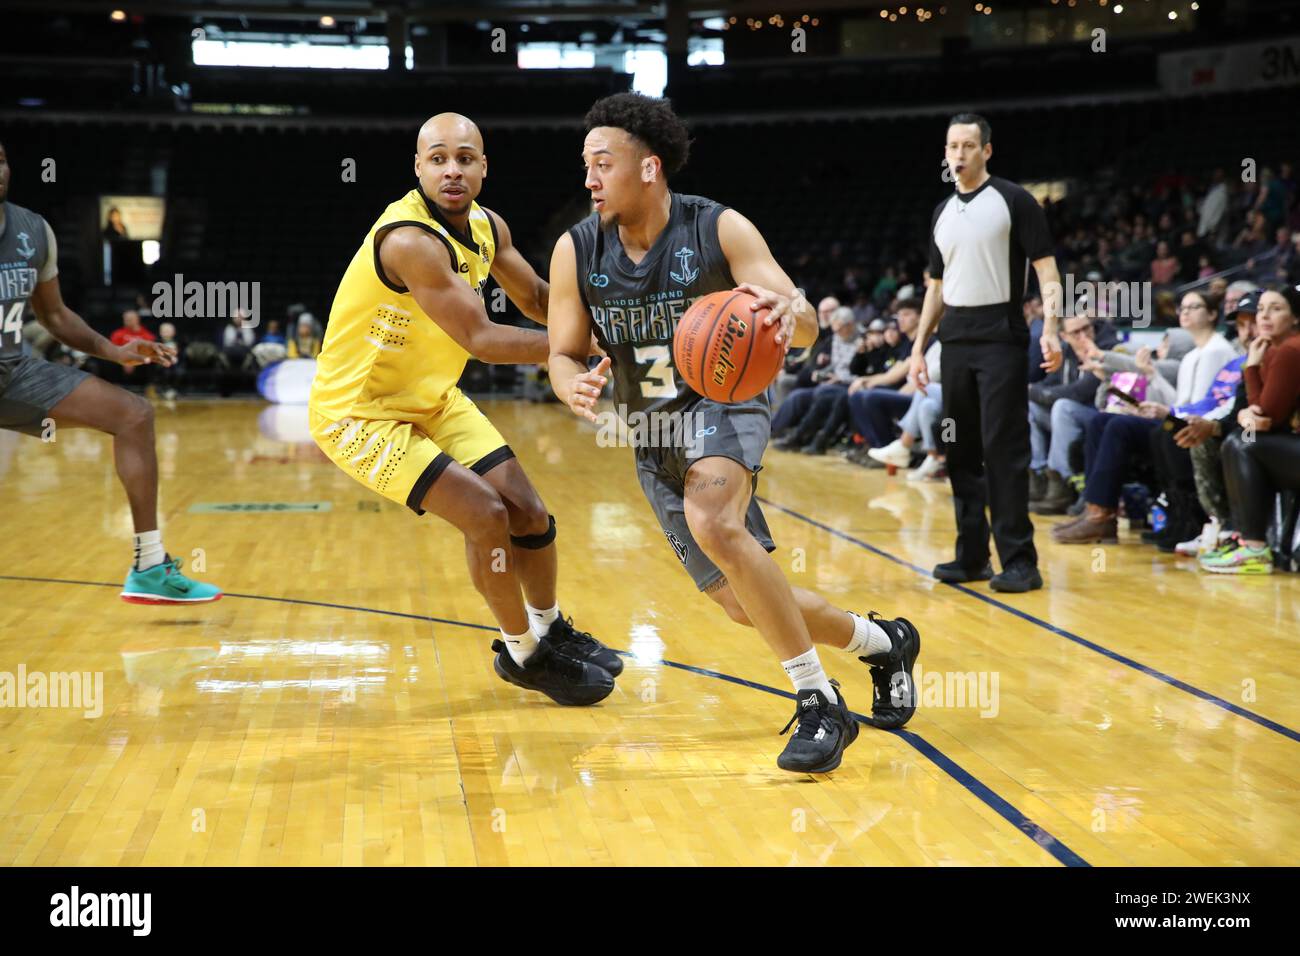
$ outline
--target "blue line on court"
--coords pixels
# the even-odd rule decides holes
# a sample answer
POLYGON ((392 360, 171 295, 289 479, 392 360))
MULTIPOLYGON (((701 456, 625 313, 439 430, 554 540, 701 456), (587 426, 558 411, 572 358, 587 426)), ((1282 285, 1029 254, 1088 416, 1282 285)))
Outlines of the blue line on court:
MULTIPOLYGON (((902 739, 1065 866, 1076 867, 1091 867, 1086 860, 1029 818, 917 733, 901 730, 884 731, 902 739)), ((229 597, 332 608, 445 624, 479 630, 496 631, 497 627, 417 614, 299 599, 234 593, 225 593, 229 597)), ((701 667, 660 659, 658 663, 695 674, 725 681, 792 700, 796 697, 788 691, 701 667)), ((0 575, 0 580, 24 582, 67 584, 117 588, 117 584, 50 578, 0 575)), ((866 724, 866 719, 860 714, 852 713, 859 723, 866 724)), ((621 656, 634 657, 631 652, 619 650, 621 656)))
MULTIPOLYGON (((1012 614, 1079 645, 1224 709, 1294 741, 1300 742, 1300 732, 1139 662, 992 597, 961 584, 940 582, 959 591, 1012 614)), ((763 504, 865 549, 878 556, 891 561, 933 580, 931 572, 876 546, 763 497, 754 496, 763 504)))

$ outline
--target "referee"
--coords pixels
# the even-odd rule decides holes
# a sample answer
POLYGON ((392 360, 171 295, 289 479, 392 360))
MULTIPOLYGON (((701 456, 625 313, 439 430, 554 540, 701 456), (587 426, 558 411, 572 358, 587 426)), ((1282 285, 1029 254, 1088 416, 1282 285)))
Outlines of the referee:
POLYGON ((966 582, 991 579, 990 587, 998 591, 1021 592, 1042 588, 1028 507, 1029 427, 1027 413, 1027 368, 1028 330, 1021 311, 1030 260, 1036 270, 1044 302, 1044 323, 1041 341, 1044 368, 1053 372, 1063 361, 1058 336, 1060 283, 1045 215, 1035 199, 1021 186, 988 173, 987 163, 992 153, 990 124, 980 116, 964 112, 950 119, 945 147, 946 165, 955 175, 956 191, 937 206, 932 219, 929 284, 911 358, 910 374, 922 391, 928 380, 922 347, 936 323, 943 346, 941 357, 944 417, 952 422, 953 440, 947 446, 947 465, 953 493, 957 529, 956 560, 936 565, 933 574, 941 582, 966 582), (1002 571, 994 577, 990 563, 988 507, 1002 571))

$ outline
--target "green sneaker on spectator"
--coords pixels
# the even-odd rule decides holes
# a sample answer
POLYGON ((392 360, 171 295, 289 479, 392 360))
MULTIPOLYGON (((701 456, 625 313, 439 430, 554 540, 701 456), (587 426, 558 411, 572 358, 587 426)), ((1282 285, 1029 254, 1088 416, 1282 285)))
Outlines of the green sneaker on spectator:
POLYGON ((1266 546, 1259 548, 1249 547, 1236 541, 1230 541, 1214 551, 1208 553, 1200 559, 1201 567, 1210 572, 1233 574, 1270 574, 1273 570, 1273 561, 1270 549, 1266 546))

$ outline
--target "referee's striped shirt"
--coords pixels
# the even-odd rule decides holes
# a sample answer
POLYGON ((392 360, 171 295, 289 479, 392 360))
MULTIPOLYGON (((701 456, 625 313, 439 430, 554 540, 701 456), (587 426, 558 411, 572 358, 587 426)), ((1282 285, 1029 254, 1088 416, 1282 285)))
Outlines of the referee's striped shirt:
POLYGON ((1030 261, 1055 254, 1044 212, 1032 195, 1018 184, 993 176, 971 193, 955 192, 937 205, 932 220, 929 266, 932 277, 942 279, 942 297, 945 308, 938 332, 942 342, 960 341, 1028 343, 1028 330, 1023 318, 1022 305, 1030 261))

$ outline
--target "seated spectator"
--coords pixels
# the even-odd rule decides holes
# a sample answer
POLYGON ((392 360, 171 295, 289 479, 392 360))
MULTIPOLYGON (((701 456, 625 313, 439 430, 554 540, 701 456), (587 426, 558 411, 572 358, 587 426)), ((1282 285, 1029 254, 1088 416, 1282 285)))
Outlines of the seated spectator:
POLYGON ((263 343, 276 344, 287 347, 287 343, 284 335, 281 330, 281 323, 277 320, 270 320, 261 340, 263 343))
POLYGON ((793 350, 787 355, 783 369, 778 375, 772 398, 772 407, 775 412, 794 389, 813 387, 812 377, 814 372, 825 367, 830 360, 831 332, 831 314, 841 306, 837 298, 829 296, 821 300, 816 309, 819 327, 818 336, 813 344, 802 350, 793 350))
MULTIPOLYGON (((132 308, 122 312, 123 325, 111 333, 110 340, 114 345, 121 347, 137 339, 156 342, 156 336, 143 325, 139 313, 132 308)), ((119 374, 142 384, 147 388, 151 387, 157 366, 143 364, 136 366, 121 367, 119 374)))
POLYGON ((163 387, 163 397, 170 401, 177 397, 177 386, 183 381, 186 371, 184 360, 184 345, 178 337, 176 327, 172 322, 164 321, 159 328, 158 342, 170 347, 177 360, 173 365, 159 369, 159 378, 163 387))
POLYGON ((280 324, 278 320, 270 320, 261 340, 252 349, 252 353, 259 367, 264 368, 283 360, 288 356, 288 349, 285 337, 280 330, 280 324))
MULTIPOLYGON (((1176 388, 1170 386, 1151 364, 1149 349, 1140 350, 1135 363, 1146 378, 1145 400, 1136 414, 1126 413, 1096 416, 1085 427, 1087 471, 1084 492, 1087 508, 1077 520, 1053 528, 1053 538, 1060 543, 1117 542, 1117 509, 1125 467, 1130 453, 1149 447, 1152 431, 1160 429, 1171 404, 1186 404, 1206 393, 1220 369, 1234 356, 1230 345, 1215 329, 1215 312, 1203 293, 1193 291, 1184 294, 1179 311, 1180 324, 1195 346, 1182 357, 1178 367, 1176 388)), ((1190 458, 1185 467, 1190 477, 1190 458)))
POLYGON ((1300 436, 1296 432, 1294 418, 1300 403, 1300 334, 1297 330, 1297 318, 1300 314, 1300 292, 1289 286, 1278 291, 1266 291, 1259 296, 1255 339, 1250 346, 1244 368, 1247 406, 1238 412, 1237 423, 1242 430, 1229 436, 1222 447, 1224 474, 1232 520, 1239 531, 1238 536, 1200 558, 1200 567, 1216 573, 1272 573, 1273 556, 1265 538, 1276 492, 1300 489, 1300 436))
MULTIPOLYGON (((824 389, 815 397, 823 404, 815 406, 805 418, 810 427, 816 426, 817 430, 807 442, 801 445, 791 442, 803 453, 815 455, 825 453, 840 436, 849 420, 848 389, 824 389)), ((860 337, 857 351, 849 365, 849 373, 852 381, 884 372, 897 360, 896 350, 886 345, 886 333, 889 323, 877 318, 869 324, 865 335, 860 337)))
POLYGON ((1157 244, 1156 257, 1150 262, 1150 276, 1152 284, 1158 287, 1171 285, 1179 273, 1181 266, 1178 258, 1173 255, 1167 242, 1162 241, 1157 244))
POLYGON ((148 341, 156 341, 156 336, 143 325, 139 313, 132 308, 123 312, 122 317, 123 325, 111 333, 110 339, 114 345, 123 346, 134 340, 141 339, 148 341))
POLYGON ((1232 345, 1214 330, 1214 312, 1194 305, 1190 310, 1185 296, 1180 321, 1193 336, 1197 346, 1183 360, 1179 367, 1176 398, 1172 406, 1161 400, 1166 388, 1162 379, 1156 389, 1147 388, 1147 400, 1141 404, 1141 414, 1161 421, 1164 426, 1153 431, 1150 437, 1150 453, 1157 475, 1157 483, 1167 500, 1165 528, 1142 536, 1144 540, 1154 543, 1162 552, 1173 553, 1178 546, 1199 537, 1207 517, 1198 500, 1194 464, 1184 433, 1209 435, 1210 430, 1195 413, 1209 402, 1209 409, 1228 411, 1235 387, 1227 384, 1241 375, 1232 370, 1237 361, 1232 345), (1183 443, 1176 441, 1174 429, 1185 438, 1183 443), (1165 421, 1171 417, 1183 425, 1165 421))
POLYGON ((255 329, 250 323, 251 315, 246 311, 237 309, 229 318, 227 324, 222 331, 222 353, 230 368, 242 368, 251 357, 251 350, 255 342, 255 329))
POLYGON ((1116 345, 1117 333, 1110 323, 1098 320, 1087 311, 1064 318, 1063 323, 1063 362, 1057 371, 1045 376, 1041 368, 1040 323, 1035 336, 1031 328, 1031 360, 1036 359, 1028 393, 1031 447, 1029 508, 1037 514, 1063 514, 1078 497, 1071 480, 1070 453, 1073 444, 1082 438, 1086 422, 1099 413, 1095 403, 1100 380, 1084 368, 1084 363, 1116 345))
POLYGON ((883 448, 870 448, 867 453, 874 460, 884 465, 906 468, 910 465, 914 446, 919 439, 926 454, 921 464, 906 475, 909 482, 944 477, 944 465, 946 457, 935 433, 935 427, 942 415, 942 392, 940 380, 941 344, 936 335, 924 354, 930 383, 923 391, 918 389, 912 393, 910 407, 899 423, 901 436, 883 448))
POLYGON ((1234 346, 1237 356, 1221 369, 1206 395, 1197 402, 1174 407, 1173 414, 1188 422, 1188 426, 1172 436, 1178 446, 1189 450, 1197 499, 1208 518, 1199 534, 1176 544, 1174 550, 1179 554, 1194 556, 1212 551, 1232 536, 1234 531, 1224 482, 1221 449, 1224 438, 1235 419, 1234 406, 1238 389, 1244 387, 1242 367, 1246 359, 1246 349, 1254 338, 1255 298, 1252 292, 1239 298, 1235 313, 1229 317, 1236 327, 1237 336, 1234 346))
POLYGON ((886 467, 868 455, 870 448, 886 446, 892 440, 895 419, 905 416, 911 405, 911 393, 915 390, 906 380, 912 346, 912 338, 919 323, 920 303, 914 299, 904 299, 898 303, 896 322, 887 324, 884 342, 891 353, 886 371, 854 379, 848 390, 848 407, 850 420, 855 431, 863 439, 862 444, 852 449, 846 457, 850 462, 868 467, 886 467))
POLYGON ((317 357, 321 348, 321 338, 317 329, 314 318, 310 313, 303 313, 298 320, 295 336, 288 342, 287 352, 290 359, 301 358, 313 359, 317 357))
POLYGON ((812 371, 813 386, 794 390, 774 416, 772 422, 773 434, 779 436, 773 443, 773 447, 782 450, 793 450, 808 445, 821 430, 838 396, 846 391, 852 379, 850 368, 859 347, 859 338, 852 310, 842 305, 831 314, 832 335, 829 360, 825 367, 812 371))

